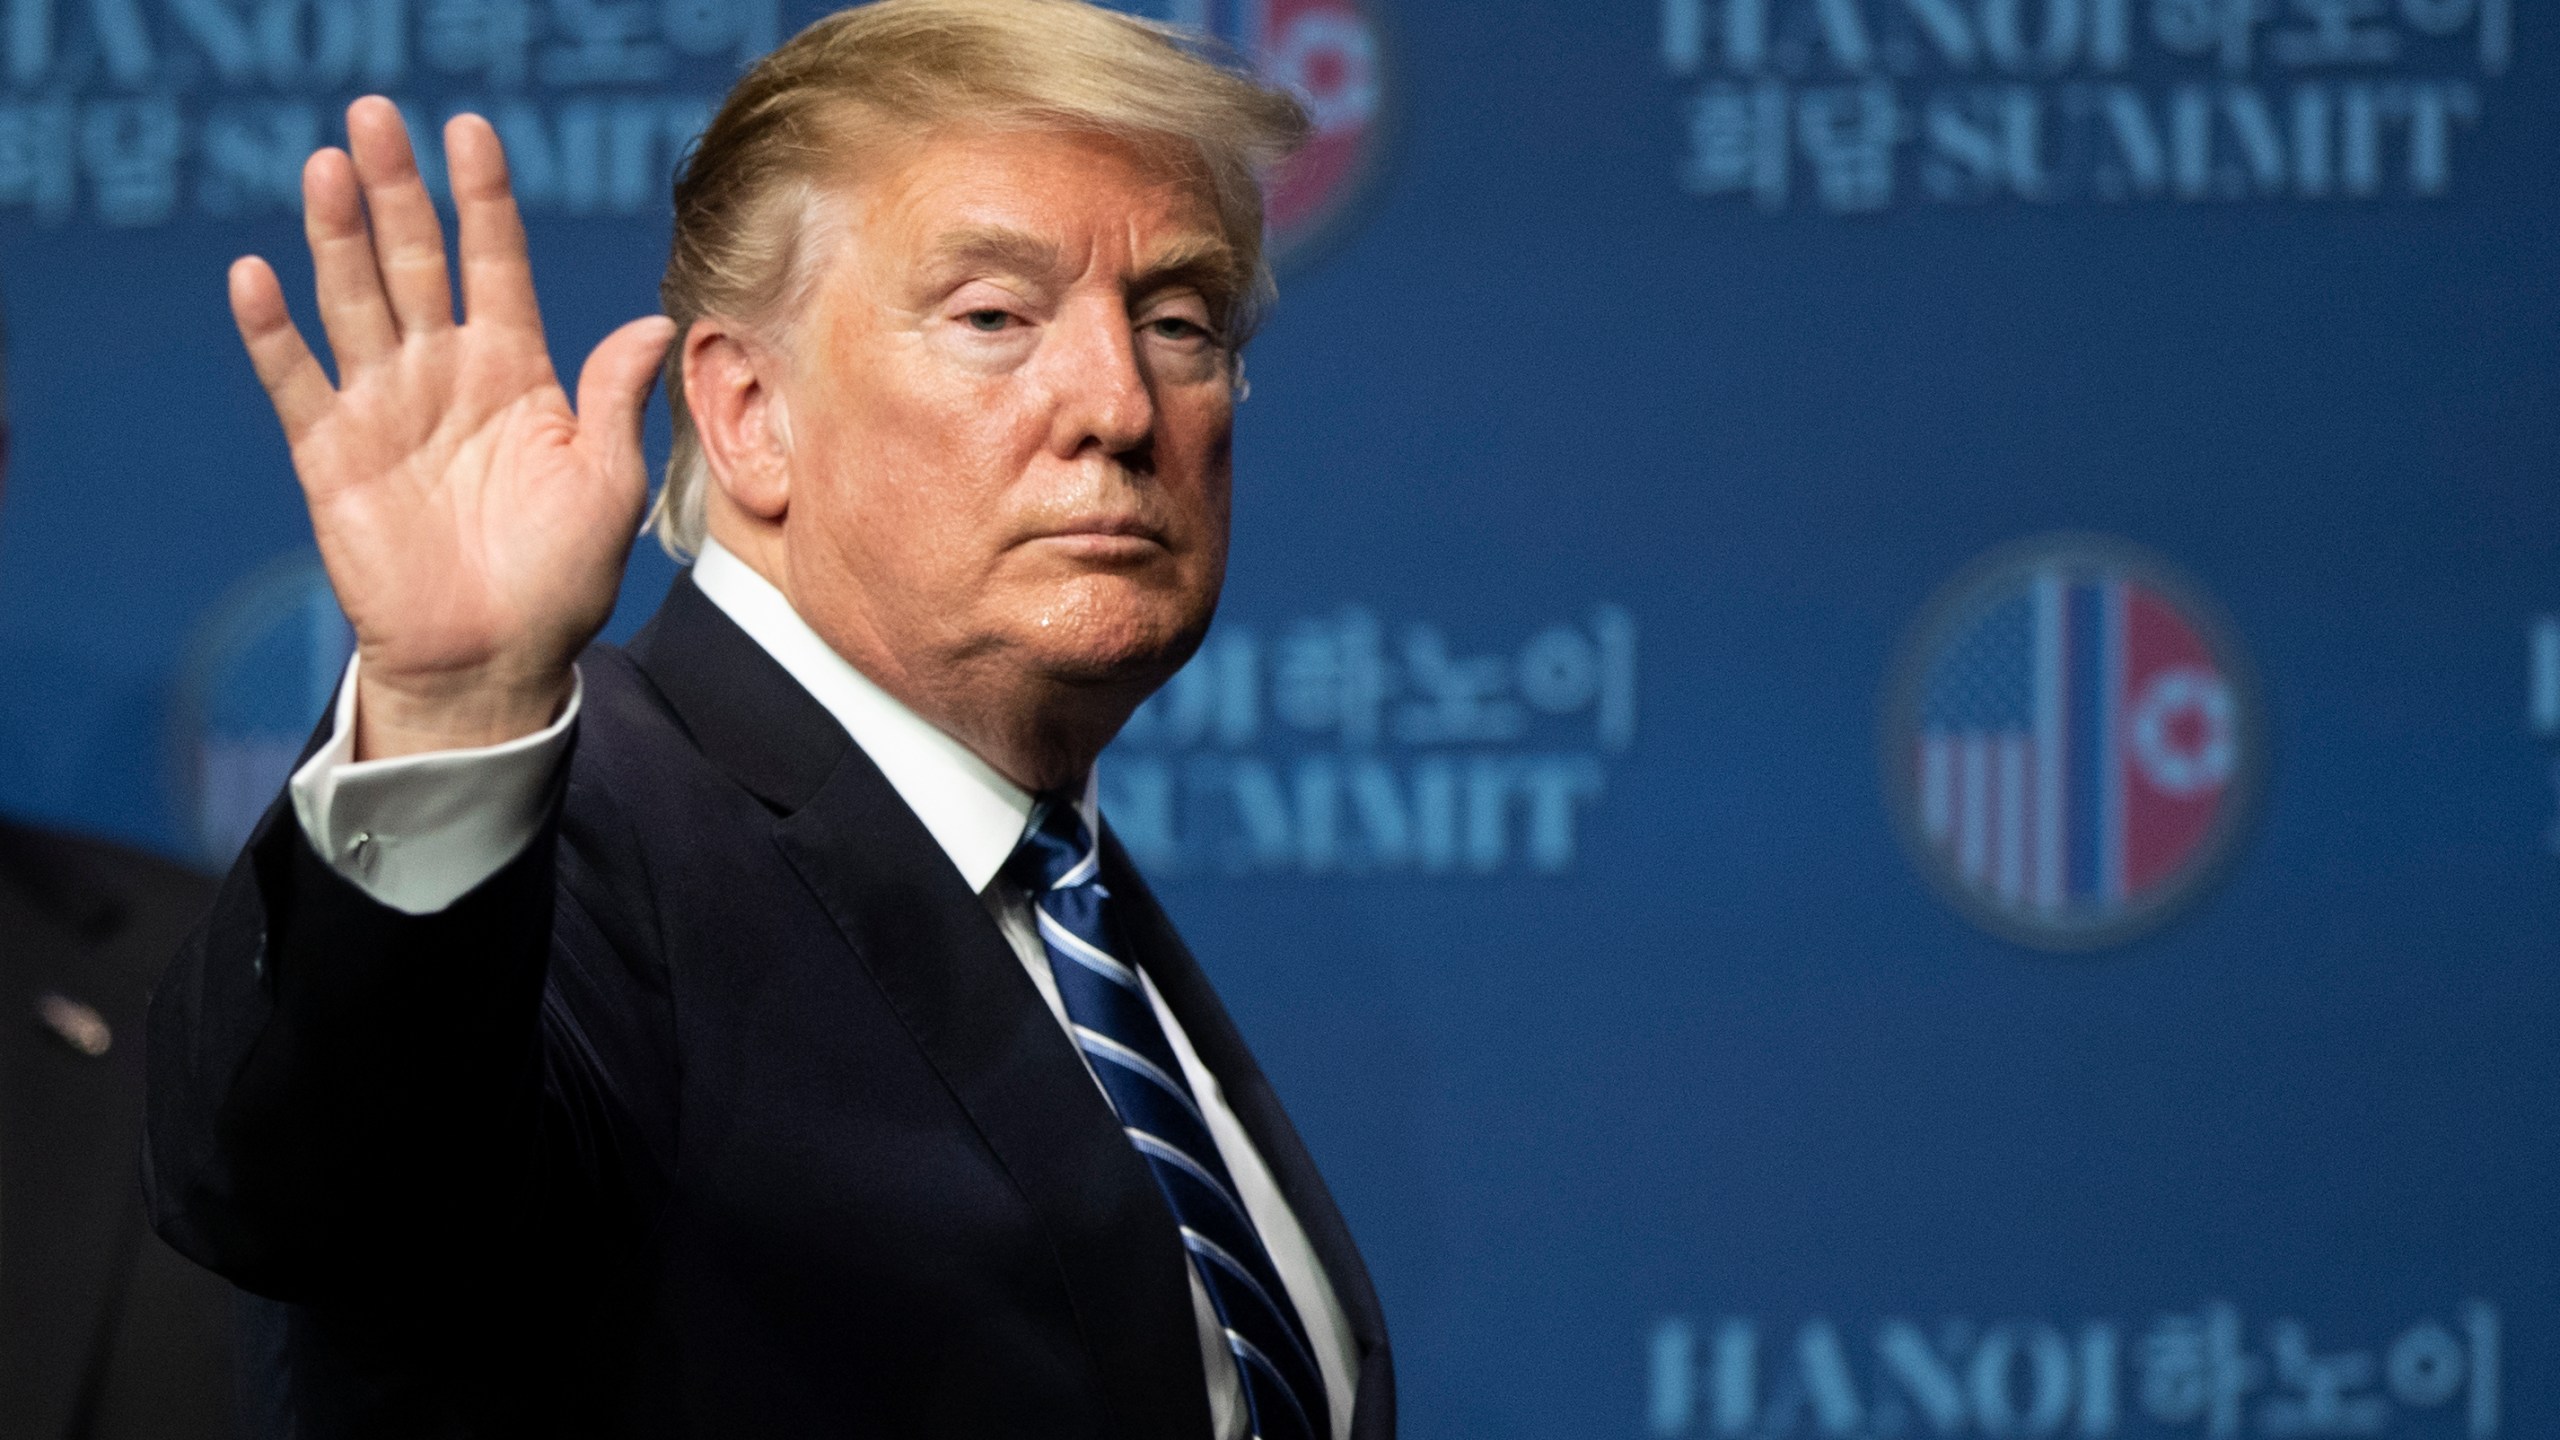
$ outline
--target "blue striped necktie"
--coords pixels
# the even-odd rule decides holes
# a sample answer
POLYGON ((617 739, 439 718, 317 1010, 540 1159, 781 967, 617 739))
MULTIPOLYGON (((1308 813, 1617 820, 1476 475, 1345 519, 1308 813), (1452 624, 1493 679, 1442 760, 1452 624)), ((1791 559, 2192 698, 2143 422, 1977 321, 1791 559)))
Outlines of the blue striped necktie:
POLYGON ((1007 870, 1031 892, 1036 920, 1075 1039, 1166 1200, 1235 1356, 1256 1440, 1320 1440, 1329 1433, 1325 1387, 1306 1332, 1248 1215, 1133 965, 1126 960, 1099 876, 1099 848, 1073 802, 1063 797, 1044 797, 1007 870))

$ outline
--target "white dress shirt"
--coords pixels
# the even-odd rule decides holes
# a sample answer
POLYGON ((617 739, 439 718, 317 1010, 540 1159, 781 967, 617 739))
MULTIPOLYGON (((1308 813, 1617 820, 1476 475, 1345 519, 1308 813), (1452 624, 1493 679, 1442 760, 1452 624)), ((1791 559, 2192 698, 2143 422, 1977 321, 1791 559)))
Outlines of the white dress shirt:
MULTIPOLYGON (((581 706, 581 680, 555 723, 541 732, 493 747, 362 762, 353 760, 355 677, 353 664, 341 685, 331 739, 293 775, 289 790, 303 831, 332 868, 381 903, 414 915, 441 910, 504 867, 541 827, 545 797, 581 706)), ((999 875, 1024 833, 1035 801, 958 741, 932 726, 842 659, 802 620, 777 588, 716 542, 707 542, 693 570, 694 583, 838 720, 922 822, 972 891, 978 893, 1063 1030, 1069 1023, 1026 893, 999 875)), ((1259 1234, 1309 1335, 1327 1389, 1334 1440, 1348 1440, 1358 1355, 1339 1300, 1277 1183, 1150 977, 1141 974, 1147 996, 1259 1234)), ((1217 1440, 1244 1440, 1250 1428, 1237 1371, 1206 1288, 1195 1271, 1189 1279, 1217 1440)), ((1080 810, 1098 834, 1094 783, 1089 775, 1080 810)))

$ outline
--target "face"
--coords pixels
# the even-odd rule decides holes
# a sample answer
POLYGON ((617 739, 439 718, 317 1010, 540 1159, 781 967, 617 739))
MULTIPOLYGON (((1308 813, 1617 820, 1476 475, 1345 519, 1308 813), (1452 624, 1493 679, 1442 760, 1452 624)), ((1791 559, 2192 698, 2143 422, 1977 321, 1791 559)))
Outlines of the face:
POLYGON ((781 402, 790 493, 783 537, 794 605, 841 652, 901 693, 1021 680, 1145 693, 1187 658, 1207 626, 1224 573, 1229 523, 1232 363, 1216 320, 1229 255, 1207 198, 1144 151, 1093 136, 959 133, 917 142, 886 175, 848 188, 835 221, 813 230, 825 247, 808 308, 794 326, 781 402))

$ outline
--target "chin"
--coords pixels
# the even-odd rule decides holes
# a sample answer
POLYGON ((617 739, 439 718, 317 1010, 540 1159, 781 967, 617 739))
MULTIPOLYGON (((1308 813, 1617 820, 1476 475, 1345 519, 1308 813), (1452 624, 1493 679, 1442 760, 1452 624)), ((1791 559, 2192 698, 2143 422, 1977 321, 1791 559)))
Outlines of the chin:
POLYGON ((1059 603, 1044 607, 1017 631, 1036 665, 1061 683, 1082 686, 1127 686, 1148 692, 1164 682, 1192 656, 1204 637, 1214 610, 1214 596, 1199 598, 1113 581, 1098 585, 1079 583, 1059 603))

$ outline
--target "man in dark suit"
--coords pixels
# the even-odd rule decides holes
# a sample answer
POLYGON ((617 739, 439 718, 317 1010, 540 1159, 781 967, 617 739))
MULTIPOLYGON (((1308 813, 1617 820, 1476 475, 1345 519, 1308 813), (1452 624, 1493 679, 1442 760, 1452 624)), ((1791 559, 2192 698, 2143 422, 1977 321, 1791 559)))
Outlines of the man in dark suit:
POLYGON ((742 79, 679 178, 665 317, 632 322, 589 357, 573 413, 549 366, 497 137, 475 116, 447 127, 467 318, 455 325, 438 223, 388 101, 352 106, 349 149, 312 158, 305 207, 337 383, 319 370, 262 261, 234 267, 234 312, 291 441, 325 560, 360 644, 333 716, 155 1003, 148 1183, 160 1230, 185 1253, 290 1307, 286 1359, 298 1433, 1388 1438, 1395 1422, 1384 1320, 1346 1226, 1240 1035, 1094 807, 1094 759, 1135 706, 1197 648, 1223 578, 1238 357, 1266 288, 1257 175, 1304 132, 1294 101, 1204 60, 1182 36, 1071 0, 886 0, 813 25, 742 79), (678 445, 655 523, 695 563, 627 651, 594 646, 642 500, 637 417, 662 354, 677 401, 678 445))
POLYGON ((135 1168, 143 1109, 142 1021, 148 988, 211 897, 210 883, 175 866, 105 843, 0 822, 0 1002, 0 1165, 0 1436, 71 1440, 217 1440, 237 1433, 229 1287, 173 1252, 146 1228, 135 1168))
POLYGON ((148 1229, 136 1176, 144 1098, 143 1021, 147 996, 162 967, 211 902, 212 883, 171 863, 103 842, 0 820, 0 1436, 30 1440, 226 1440, 239 1432, 231 1288, 175 1253, 148 1229))

